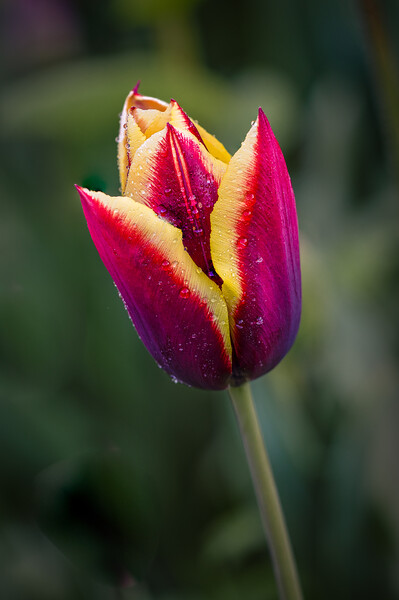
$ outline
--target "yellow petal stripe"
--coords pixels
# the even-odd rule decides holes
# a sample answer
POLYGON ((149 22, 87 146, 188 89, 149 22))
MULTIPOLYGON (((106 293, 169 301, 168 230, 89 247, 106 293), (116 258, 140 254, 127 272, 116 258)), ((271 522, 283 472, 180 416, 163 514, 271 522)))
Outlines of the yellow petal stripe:
POLYGON ((241 218, 245 218, 245 213, 248 209, 248 191, 255 162, 253 149, 257 138, 257 128, 256 123, 250 130, 242 146, 231 159, 226 172, 219 187, 219 198, 211 215, 211 254, 214 265, 218 273, 224 282, 222 289, 228 305, 230 315, 234 314, 235 308, 242 298, 243 287, 241 277, 243 277, 239 259, 240 245, 245 243, 245 239, 241 240, 237 228, 237 223, 241 218))

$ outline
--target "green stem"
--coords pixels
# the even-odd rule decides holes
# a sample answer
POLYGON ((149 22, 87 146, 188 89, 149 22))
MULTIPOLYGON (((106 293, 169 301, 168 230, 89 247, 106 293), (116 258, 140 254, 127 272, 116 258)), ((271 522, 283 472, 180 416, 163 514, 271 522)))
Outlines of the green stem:
POLYGON ((252 476, 254 486, 261 516, 272 559, 274 571, 281 600, 302 600, 302 595, 295 563, 270 463, 262 437, 256 412, 252 397, 250 385, 247 383, 241 386, 229 388, 229 393, 232 400, 239 426, 252 476))

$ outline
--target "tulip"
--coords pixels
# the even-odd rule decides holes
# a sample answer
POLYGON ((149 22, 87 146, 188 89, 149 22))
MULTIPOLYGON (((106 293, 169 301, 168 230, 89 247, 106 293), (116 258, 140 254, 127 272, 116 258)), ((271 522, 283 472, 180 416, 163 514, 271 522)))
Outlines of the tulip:
POLYGON ((301 290, 297 220, 294 196, 283 155, 262 108, 239 150, 231 157, 222 144, 188 116, 174 99, 168 104, 157 99, 141 95, 137 86, 126 99, 122 112, 118 142, 118 160, 122 196, 114 197, 78 187, 90 234, 103 262, 114 280, 137 332, 157 363, 177 381, 201 388, 216 390, 238 385, 267 373, 282 359, 293 344, 299 325, 301 305, 301 290))
POLYGON ((137 85, 128 96, 123 107, 118 142, 118 160, 122 196, 114 197, 78 187, 88 227, 95 245, 118 289, 138 334, 159 365, 177 381, 202 388, 218 390, 228 387, 243 439, 280 594, 281 600, 301 600, 301 589, 279 499, 248 382, 271 370, 291 348, 299 326, 301 303, 301 289, 297 221, 294 197, 284 158, 266 117, 261 109, 239 150, 231 157, 221 143, 187 115, 174 99, 169 103, 141 95, 137 85))

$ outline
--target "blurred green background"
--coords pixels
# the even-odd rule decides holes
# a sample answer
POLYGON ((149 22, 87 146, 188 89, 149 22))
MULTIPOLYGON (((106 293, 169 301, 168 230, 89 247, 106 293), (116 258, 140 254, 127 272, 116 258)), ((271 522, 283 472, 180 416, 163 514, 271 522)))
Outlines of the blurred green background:
POLYGON ((277 595, 242 446, 227 393, 208 393, 173 384, 158 368, 137 338, 112 282, 92 244, 73 184, 78 183, 116 195, 118 188, 115 139, 123 99, 139 78, 143 93, 180 101, 184 109, 235 152, 261 105, 268 116, 286 157, 296 195, 301 236, 304 299, 303 318, 295 346, 277 369, 253 385, 307 600, 399 598, 399 407, 398 403, 399 303, 398 169, 399 147, 397 71, 399 11, 397 2, 295 0, 230 2, 226 0, 3 0, 0 9, 0 44, 3 61, 1 93, 0 233, 0 596, 2 600, 275 600, 277 595))

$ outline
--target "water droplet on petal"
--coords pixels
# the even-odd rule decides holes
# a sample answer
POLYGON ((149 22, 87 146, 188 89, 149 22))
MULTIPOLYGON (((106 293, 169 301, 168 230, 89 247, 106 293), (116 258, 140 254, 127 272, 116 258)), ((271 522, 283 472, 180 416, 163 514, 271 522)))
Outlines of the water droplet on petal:
POLYGON ((165 195, 170 195, 172 193, 172 189, 170 188, 166 188, 164 191, 165 195))
POLYGON ((197 206, 198 206, 199 209, 202 208, 203 205, 202 202, 198 202, 197 206))
POLYGON ((167 212, 167 208, 165 206, 161 205, 159 207, 159 213, 161 216, 165 214, 167 212))
POLYGON ((203 230, 202 228, 198 228, 194 227, 193 230, 194 234, 198 236, 201 236, 203 234, 203 230))
POLYGON ((242 249, 246 247, 248 244, 248 239, 244 237, 240 237, 237 242, 237 246, 242 249))
POLYGON ((258 263, 262 263, 263 261, 263 259, 260 255, 256 260, 255 262, 258 263))
POLYGON ((245 197, 248 202, 252 202, 255 198, 255 195, 251 192, 247 192, 245 195, 245 197))
POLYGON ((187 299, 190 295, 190 290, 186 287, 182 287, 184 288, 181 288, 179 293, 180 297, 187 299))
POLYGON ((163 270, 167 271, 170 267, 170 261, 166 259, 162 261, 161 265, 163 270))
POLYGON ((252 215, 252 211, 249 209, 245 209, 242 214, 242 218, 245 220, 249 220, 252 215))
POLYGON ((241 320, 238 320, 236 324, 236 328, 241 329, 243 328, 243 319, 239 319, 241 320))
POLYGON ((261 316, 256 319, 256 324, 258 325, 262 325, 263 323, 263 319, 261 316))

